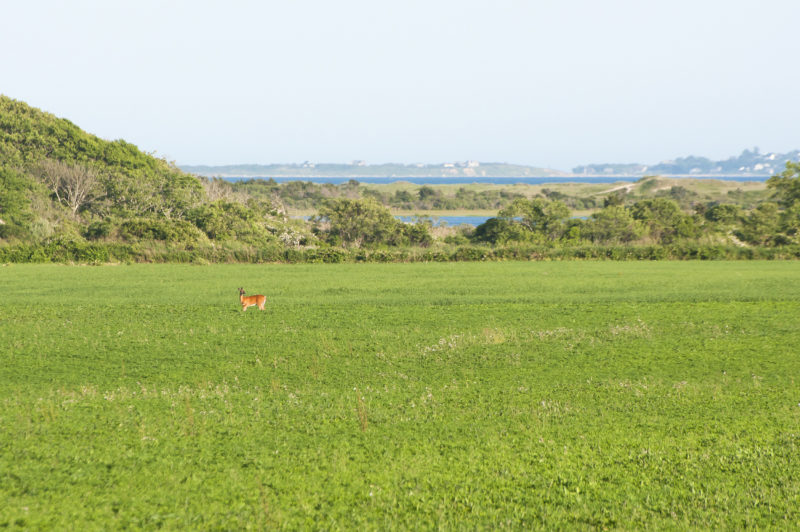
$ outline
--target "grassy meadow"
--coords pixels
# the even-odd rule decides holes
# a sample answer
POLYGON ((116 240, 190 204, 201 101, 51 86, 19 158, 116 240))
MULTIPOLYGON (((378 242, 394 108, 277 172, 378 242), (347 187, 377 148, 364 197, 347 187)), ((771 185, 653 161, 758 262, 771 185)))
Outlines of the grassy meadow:
POLYGON ((799 528, 800 515, 800 262, 593 262, 419 263, 415 264, 283 265, 129 265, 90 267, 51 265, 0 265, 0 528, 65 529, 368 529, 799 528), (240 311, 237 287, 268 296, 267 311, 240 311))

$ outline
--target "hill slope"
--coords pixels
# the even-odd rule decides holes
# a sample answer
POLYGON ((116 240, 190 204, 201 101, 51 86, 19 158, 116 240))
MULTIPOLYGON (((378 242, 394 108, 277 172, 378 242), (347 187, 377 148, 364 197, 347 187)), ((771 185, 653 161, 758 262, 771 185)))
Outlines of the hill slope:
MULTIPOLYGON (((141 215, 151 213, 171 214, 187 207, 202 196, 202 184, 196 177, 187 174, 163 160, 144 153, 135 146, 122 140, 107 141, 84 131, 70 121, 32 107, 22 102, 0 95, 0 167, 6 172, 12 171, 31 180, 38 176, 42 182, 48 182, 43 169, 38 167, 45 161, 61 163, 61 167, 82 168, 95 176, 96 186, 88 192, 85 203, 97 214, 118 213, 128 215, 141 215)), ((58 196, 58 183, 51 181, 52 192, 58 196)))
POLYGON ((304 242, 311 234, 301 221, 287 219, 279 214, 269 198, 254 198, 233 192, 231 187, 186 173, 164 160, 143 152, 124 140, 108 141, 86 132, 71 122, 0 94, 0 244, 14 244, 20 253, 12 256, 12 261, 67 260, 69 256, 85 260, 109 261, 112 255, 118 258, 134 257, 138 260, 150 260, 155 253, 184 260, 186 250, 205 249, 214 260, 226 260, 230 257, 247 256, 255 250, 278 249, 304 242))

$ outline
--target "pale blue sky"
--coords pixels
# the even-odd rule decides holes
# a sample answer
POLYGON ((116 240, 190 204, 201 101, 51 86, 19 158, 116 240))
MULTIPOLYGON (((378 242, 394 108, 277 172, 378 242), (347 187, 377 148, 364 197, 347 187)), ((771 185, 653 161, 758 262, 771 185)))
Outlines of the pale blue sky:
POLYGON ((408 0, 266 1, 52 1, 4 2, 0 24, 0 92, 68 119, 103 138, 123 138, 180 164, 274 163, 279 162, 440 162, 456 160, 503 161, 564 169, 591 162, 655 162, 688 154, 725 158, 757 145, 765 152, 800 149, 800 37, 800 0, 680 0, 660 1, 588 0, 532 1, 408 0))

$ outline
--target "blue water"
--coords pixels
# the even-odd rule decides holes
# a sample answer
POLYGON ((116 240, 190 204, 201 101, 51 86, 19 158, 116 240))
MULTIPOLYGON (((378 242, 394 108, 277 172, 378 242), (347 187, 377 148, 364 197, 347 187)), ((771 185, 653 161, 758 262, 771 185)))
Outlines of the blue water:
MULTIPOLYGON (((434 226, 448 225, 449 226, 456 226, 464 224, 468 225, 477 226, 483 223, 492 216, 440 216, 432 217, 421 217, 422 220, 429 219, 431 220, 434 226)), ((394 217, 406 223, 415 223, 421 218, 414 216, 398 216, 400 215, 394 217)), ((297 218, 308 220, 312 217, 309 216, 298 216, 297 218)))
MULTIPOLYGON (((546 177, 361 177, 357 178, 337 177, 272 177, 276 182, 303 181, 321 184, 325 183, 340 184, 353 180, 368 184, 388 184, 398 182, 407 182, 415 184, 427 184, 431 185, 444 184, 470 184, 474 183, 487 184, 527 184, 532 185, 574 183, 598 183, 635 182, 642 178, 634 176, 584 177, 575 176, 562 178, 546 177)), ((690 179, 710 179, 740 182, 765 182, 770 176, 720 176, 694 176, 690 179)), ((236 181, 252 179, 270 179, 269 175, 262 177, 229 177, 224 179, 230 181, 236 181)))
MULTIPOLYGON (((428 217, 432 221, 434 226, 448 225, 449 226, 456 226, 464 224, 475 226, 482 224, 492 216, 439 216, 437 217, 428 217)), ((395 218, 407 223, 413 223, 417 221, 417 217, 409 216, 395 216, 395 218)))

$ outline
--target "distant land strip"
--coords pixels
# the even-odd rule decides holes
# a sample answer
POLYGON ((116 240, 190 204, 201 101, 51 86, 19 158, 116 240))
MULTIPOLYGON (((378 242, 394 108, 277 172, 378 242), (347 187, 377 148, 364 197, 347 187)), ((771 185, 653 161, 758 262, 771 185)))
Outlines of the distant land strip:
POLYGON ((547 177, 560 178, 583 177, 633 177, 651 175, 675 177, 710 177, 721 176, 758 177, 770 176, 782 172, 787 161, 800 162, 800 150, 783 153, 770 152, 762 153, 756 147, 752 150, 745 150, 738 156, 716 161, 703 157, 692 156, 665 161, 652 165, 625 163, 592 164, 575 167, 571 172, 539 167, 506 163, 487 163, 472 161, 432 164, 368 164, 363 161, 354 161, 348 164, 318 163, 307 162, 295 164, 239 164, 215 166, 203 165, 180 165, 181 170, 205 177, 282 177, 313 178, 334 177, 355 179, 368 177, 379 178, 451 177, 456 178, 475 177, 547 177))
POLYGON ((471 161, 463 163, 450 163, 421 165, 387 164, 370 165, 358 162, 350 164, 311 163, 293 164, 240 164, 220 166, 180 165, 181 170, 198 175, 209 177, 301 177, 313 178, 322 177, 350 177, 355 179, 369 177, 403 178, 408 177, 451 177, 455 178, 472 177, 569 177, 570 173, 557 170, 521 165, 498 163, 480 163, 471 161))

